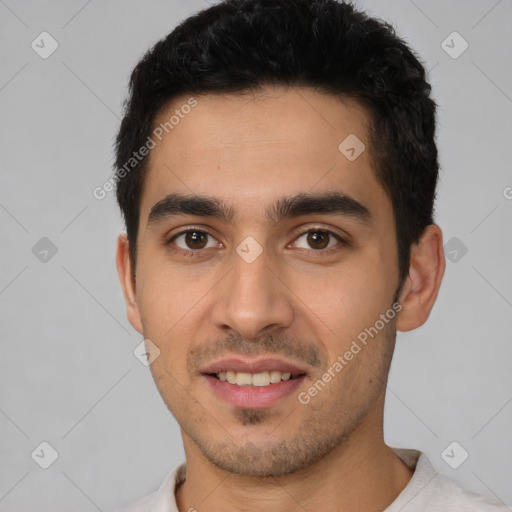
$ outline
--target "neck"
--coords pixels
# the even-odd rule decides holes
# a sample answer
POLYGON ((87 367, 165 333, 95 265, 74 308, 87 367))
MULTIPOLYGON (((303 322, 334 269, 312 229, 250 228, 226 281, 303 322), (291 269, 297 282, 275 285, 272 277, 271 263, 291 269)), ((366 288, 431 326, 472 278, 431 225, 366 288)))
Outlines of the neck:
POLYGON ((234 512, 242 510, 249 512, 295 512, 297 508, 305 510, 381 512, 393 502, 409 481, 413 473, 384 442, 382 428, 383 401, 377 414, 370 413, 346 441, 321 460, 305 469, 286 476, 276 477, 255 477, 233 474, 212 466, 189 437, 183 434, 187 463, 186 481, 176 490, 176 499, 180 512, 191 510, 202 510, 210 512, 234 512))

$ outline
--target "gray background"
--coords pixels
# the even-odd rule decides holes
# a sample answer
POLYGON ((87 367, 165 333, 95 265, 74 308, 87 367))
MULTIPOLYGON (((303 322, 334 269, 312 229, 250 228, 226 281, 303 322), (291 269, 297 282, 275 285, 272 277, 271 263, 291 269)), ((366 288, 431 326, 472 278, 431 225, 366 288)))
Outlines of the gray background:
MULTIPOLYGON (((114 262, 115 238, 124 229, 112 193, 100 202, 91 193, 111 175, 112 145, 118 125, 129 73, 143 52, 172 29, 179 20, 208 5, 205 1, 29 1, 0 0, 0 115, 1 122, 0 243, 0 319, 1 323, 0 394, 0 511, 106 511, 120 507, 153 490, 183 457, 178 427, 158 395, 148 369, 132 355, 141 338, 128 324, 114 262), (60 46, 48 59, 42 59, 30 46, 43 30, 49 32, 60 46), (58 452, 58 459, 46 470, 37 465, 50 451, 34 450, 45 440, 58 452), (44 253, 47 236, 58 250, 44 253)), ((390 379, 385 422, 386 441, 391 445, 421 449, 428 454, 436 468, 470 489, 512 504, 512 371, 512 281, 510 224, 512 208, 511 142, 512 78, 510 67, 512 4, 510 0, 451 1, 401 0, 386 3, 368 0, 357 4, 393 23, 426 63, 439 107, 439 145, 442 170, 437 206, 437 222, 442 226, 451 256, 438 302, 427 325, 411 333, 400 334, 390 379), (470 45, 457 59, 447 53, 441 43, 456 30, 470 45), (470 457, 457 469, 452 469, 440 455, 453 440, 459 444, 447 451, 452 465, 461 461, 466 450, 470 457)), ((456 37, 446 40, 452 54, 461 50, 463 42, 456 37)))

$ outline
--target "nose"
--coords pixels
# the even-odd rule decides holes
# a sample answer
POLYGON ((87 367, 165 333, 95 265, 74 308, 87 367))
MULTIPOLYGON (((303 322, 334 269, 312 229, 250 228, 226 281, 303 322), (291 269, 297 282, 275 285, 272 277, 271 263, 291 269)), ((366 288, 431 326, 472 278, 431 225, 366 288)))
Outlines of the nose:
POLYGON ((253 340, 264 334, 268 334, 288 327, 293 323, 294 311, 292 300, 293 294, 279 274, 277 268, 270 268, 264 252, 254 261, 249 263, 234 253, 234 267, 215 288, 214 304, 212 312, 212 320, 216 327, 227 333, 237 332, 247 340, 253 340))

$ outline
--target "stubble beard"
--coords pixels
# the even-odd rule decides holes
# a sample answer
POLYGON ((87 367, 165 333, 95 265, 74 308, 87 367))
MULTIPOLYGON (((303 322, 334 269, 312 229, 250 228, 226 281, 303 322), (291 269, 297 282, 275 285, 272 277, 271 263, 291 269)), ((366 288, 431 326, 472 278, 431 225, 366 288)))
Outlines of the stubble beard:
POLYGON ((282 420, 269 435, 264 436, 259 428, 274 420, 275 412, 268 410, 237 409, 234 413, 237 425, 245 429, 244 438, 248 440, 236 445, 227 432, 223 442, 213 442, 203 430, 182 424, 183 429, 200 450, 205 458, 215 467, 233 474, 255 477, 276 477, 288 475, 307 469, 324 459, 334 452, 340 454, 348 444, 352 435, 364 421, 370 411, 384 395, 394 347, 395 332, 393 323, 382 333, 382 339, 372 341, 385 345, 378 361, 375 361, 369 373, 363 373, 368 382, 367 395, 352 401, 346 397, 345 389, 340 390, 329 397, 331 403, 340 405, 324 408, 318 407, 313 399, 308 405, 297 404, 300 413, 304 414, 304 407, 309 407, 299 427, 295 427, 295 420, 293 412, 282 420), (293 433, 285 431, 290 426, 294 429, 293 433), (251 435, 255 436, 258 441, 251 441, 251 435))

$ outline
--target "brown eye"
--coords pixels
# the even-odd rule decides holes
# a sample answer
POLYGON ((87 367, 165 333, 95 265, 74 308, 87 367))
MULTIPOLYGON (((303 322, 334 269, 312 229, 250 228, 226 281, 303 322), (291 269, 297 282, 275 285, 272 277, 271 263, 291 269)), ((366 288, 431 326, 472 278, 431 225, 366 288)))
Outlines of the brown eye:
POLYGON ((189 249, 200 249, 204 248, 207 242, 207 234, 203 232, 195 231, 190 231, 185 234, 185 242, 189 249))
POLYGON ((180 249, 185 252, 198 251, 215 246, 215 240, 208 232, 192 229, 179 233, 173 237, 171 239, 168 243, 175 245, 180 249), (209 242, 208 236, 213 241, 209 242))
POLYGON ((330 236, 327 232, 321 231, 314 231, 308 233, 307 240, 308 244, 315 249, 323 249, 327 246, 329 242, 330 236))
POLYGON ((310 230, 304 233, 297 238, 294 245, 299 248, 311 251, 326 252, 325 249, 329 249, 339 243, 344 241, 338 235, 330 231, 326 230, 314 229, 315 230, 310 230))

